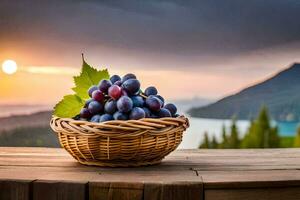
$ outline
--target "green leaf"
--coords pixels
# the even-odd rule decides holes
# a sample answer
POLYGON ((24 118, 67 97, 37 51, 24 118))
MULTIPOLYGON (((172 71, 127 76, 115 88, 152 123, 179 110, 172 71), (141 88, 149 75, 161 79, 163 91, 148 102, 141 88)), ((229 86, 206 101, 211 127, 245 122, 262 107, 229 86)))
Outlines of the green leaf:
POLYGON ((70 118, 74 117, 79 114, 81 109, 84 105, 84 101, 79 97, 76 95, 66 95, 59 103, 55 105, 54 110, 54 115, 56 115, 58 117, 66 118, 70 118))
POLYGON ((79 76, 75 76, 74 78, 75 86, 76 87, 72 88, 73 90, 80 98, 85 100, 89 98, 88 93, 88 89, 93 85, 98 85, 99 82, 103 79, 109 79, 110 77, 107 69, 102 70, 98 70, 92 67, 88 64, 85 62, 84 57, 82 57, 83 61, 82 68, 82 70, 79 76))

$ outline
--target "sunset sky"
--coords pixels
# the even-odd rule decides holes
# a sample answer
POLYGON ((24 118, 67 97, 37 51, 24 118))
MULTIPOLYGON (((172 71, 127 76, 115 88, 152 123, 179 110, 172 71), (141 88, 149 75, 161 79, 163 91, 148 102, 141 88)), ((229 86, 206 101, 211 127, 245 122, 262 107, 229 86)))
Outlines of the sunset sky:
POLYGON ((287 67, 294 62, 300 62, 300 0, 253 0, 249 1, 231 0, 222 1, 218 0, 171 1, 167 0, 141 1, 96 1, 66 0, 62 1, 20 0, 0 0, 0 65, 7 59, 15 60, 19 67, 18 71, 10 76, 0 71, 0 104, 53 104, 66 94, 71 93, 70 89, 73 85, 72 76, 78 74, 81 66, 81 53, 83 52, 88 63, 99 68, 107 67, 112 74, 116 73, 123 75, 128 72, 135 73, 142 82, 143 87, 154 85, 159 89, 160 93, 170 99, 186 99, 196 97, 219 98, 264 79, 287 67))

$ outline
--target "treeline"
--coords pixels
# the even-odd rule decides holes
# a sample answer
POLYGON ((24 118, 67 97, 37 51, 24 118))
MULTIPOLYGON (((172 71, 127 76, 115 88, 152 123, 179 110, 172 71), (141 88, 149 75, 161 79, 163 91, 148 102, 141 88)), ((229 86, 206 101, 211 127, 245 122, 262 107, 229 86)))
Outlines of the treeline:
POLYGON ((241 148, 279 148, 296 147, 300 147, 300 130, 299 128, 295 138, 291 137, 280 137, 279 135, 277 126, 273 127, 270 122, 270 118, 266 107, 262 107, 257 118, 251 121, 250 125, 244 137, 240 138, 239 131, 236 124, 236 121, 233 117, 231 124, 230 129, 228 134, 225 127, 223 124, 222 131, 222 139, 219 143, 215 137, 209 138, 207 131, 204 134, 204 141, 200 144, 199 148, 210 148, 215 149, 219 148, 221 149, 232 148, 236 149, 241 148))

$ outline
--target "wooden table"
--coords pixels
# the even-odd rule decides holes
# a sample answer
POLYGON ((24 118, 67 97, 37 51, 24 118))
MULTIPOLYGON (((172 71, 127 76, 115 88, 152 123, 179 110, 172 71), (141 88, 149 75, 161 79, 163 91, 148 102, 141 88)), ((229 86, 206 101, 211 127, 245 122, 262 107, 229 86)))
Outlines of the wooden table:
POLYGON ((279 199, 286 200, 300 199, 300 149, 239 150, 178 150, 167 157, 160 165, 140 168, 110 168, 88 167, 79 164, 62 149, 38 148, 0 148, 0 199, 7 200, 51 200, 82 200, 86 199, 97 200, 104 200, 108 199, 117 200, 164 200, 199 200, 203 199, 210 200, 248 200, 252 199, 259 200, 275 200, 279 199))

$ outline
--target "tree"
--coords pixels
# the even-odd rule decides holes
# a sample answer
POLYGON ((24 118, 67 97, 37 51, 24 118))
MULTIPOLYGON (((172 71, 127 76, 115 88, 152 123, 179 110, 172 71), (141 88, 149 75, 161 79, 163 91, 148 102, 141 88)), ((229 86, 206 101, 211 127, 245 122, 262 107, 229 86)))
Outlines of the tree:
POLYGON ((242 142, 242 147, 245 148, 275 148, 280 146, 280 138, 278 134, 278 129, 277 127, 273 127, 270 125, 270 121, 267 108, 264 105, 261 109, 259 114, 256 120, 252 121, 247 133, 242 142))
POLYGON ((204 141, 200 144, 199 148, 207 148, 207 149, 211 147, 211 144, 209 139, 208 134, 206 131, 204 134, 204 141))
POLYGON ((298 127, 297 132, 297 134, 294 141, 294 147, 300 147, 300 127, 298 127))
POLYGON ((220 146, 219 145, 216 139, 215 135, 214 134, 211 142, 211 147, 212 149, 216 149, 220 146))
POLYGON ((233 118, 231 123, 230 134, 229 138, 228 139, 228 147, 231 148, 240 148, 240 142, 238 129, 236 124, 236 120, 237 119, 233 118))
POLYGON ((220 146, 220 148, 224 149, 225 148, 229 148, 228 135, 227 137, 226 128, 224 124, 223 123, 222 130, 222 141, 219 146, 220 146))

